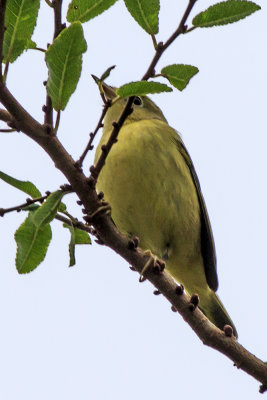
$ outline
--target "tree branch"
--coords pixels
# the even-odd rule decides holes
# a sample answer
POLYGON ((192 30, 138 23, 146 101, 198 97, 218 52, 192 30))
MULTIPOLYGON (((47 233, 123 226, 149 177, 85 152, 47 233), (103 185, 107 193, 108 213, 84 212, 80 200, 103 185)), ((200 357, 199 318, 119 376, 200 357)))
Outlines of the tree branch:
POLYGON ((84 151, 77 162, 76 161, 77 166, 81 168, 84 160, 88 152, 93 149, 93 141, 99 129, 103 127, 103 121, 107 111, 111 104, 109 103, 111 102, 105 102, 102 112, 96 127, 94 131, 90 133, 90 138, 88 143, 84 151))
POLYGON ((0 208, 0 217, 2 217, 7 213, 15 211, 19 212, 20 211, 25 207, 26 207, 37 202, 42 202, 47 198, 49 194, 47 194, 47 195, 32 199, 27 197, 26 202, 25 202, 19 205, 8 208, 0 208))
POLYGON ((107 143, 101 147, 102 152, 95 166, 90 166, 91 178, 95 180, 95 183, 98 177, 100 172, 104 165, 107 157, 113 145, 117 140, 118 134, 126 119, 132 112, 132 106, 134 99, 134 97, 130 97, 127 102, 117 122, 115 120, 113 123, 113 129, 111 133, 107 143))
MULTIPOLYGON (((107 156, 103 155, 102 160, 92 173, 91 179, 85 176, 51 130, 37 122, 19 103, 1 81, 0 86, 0 100, 7 110, 15 119, 20 129, 42 147, 54 162, 56 167, 63 173, 80 199, 87 213, 85 219, 89 219, 103 242, 122 257, 140 273, 150 258, 138 247, 136 240, 130 240, 119 232, 108 215, 100 212, 102 204, 95 190, 95 183, 94 172, 98 176, 107 156)), ((151 267, 146 272, 146 278, 160 291, 191 327, 202 341, 205 344, 221 352, 234 362, 236 366, 249 374, 262 383, 262 392, 267 386, 267 365, 242 347, 231 334, 228 328, 223 333, 209 321, 194 303, 192 308, 192 301, 174 281, 170 274, 165 271, 161 272, 158 268, 151 267)), ((131 111, 133 98, 130 98, 117 123, 114 124, 114 128, 106 148, 102 154, 109 150, 116 140, 120 128, 131 111)), ((178 28, 166 43, 162 45, 165 50, 185 28, 184 24, 196 0, 191 0, 178 28)), ((153 74, 154 68, 163 52, 162 47, 160 51, 157 51, 143 79, 147 79, 153 74)), ((0 4, 0 22, 4 15, 3 0, 0 4)), ((3 29, 0 33, 0 44, 1 42, 1 33, 3 29)), ((57 4, 62 3, 58 0, 57 4)))
POLYGON ((185 33, 186 29, 186 28, 185 24, 189 15, 197 0, 189 0, 189 1, 188 5, 180 22, 177 29, 175 31, 170 37, 164 44, 162 42, 158 43, 155 54, 146 72, 142 78, 142 80, 147 80, 154 75, 154 71, 155 67, 159 60, 162 55, 171 44, 176 40, 179 35, 185 33))

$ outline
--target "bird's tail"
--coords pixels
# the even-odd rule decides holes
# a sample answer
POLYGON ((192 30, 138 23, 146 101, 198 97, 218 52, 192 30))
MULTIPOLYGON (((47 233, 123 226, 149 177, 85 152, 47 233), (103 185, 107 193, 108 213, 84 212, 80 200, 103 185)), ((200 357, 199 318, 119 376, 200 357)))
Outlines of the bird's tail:
POLYGON ((202 312, 206 315, 208 319, 220 329, 223 330, 225 325, 230 325, 233 329, 233 334, 238 337, 237 331, 234 324, 231 319, 224 307, 218 296, 217 296, 213 290, 209 290, 208 294, 204 297, 200 295, 200 302, 199 306, 202 312))

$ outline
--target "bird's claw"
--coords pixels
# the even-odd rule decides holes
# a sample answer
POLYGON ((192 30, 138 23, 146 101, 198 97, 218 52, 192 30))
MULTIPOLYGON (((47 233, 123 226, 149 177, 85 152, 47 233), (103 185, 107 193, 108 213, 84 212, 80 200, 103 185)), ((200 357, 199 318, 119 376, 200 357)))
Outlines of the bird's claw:
POLYGON ((84 220, 85 218, 86 222, 90 223, 94 222, 92 221, 101 214, 103 214, 107 215, 111 214, 111 206, 107 203, 106 202, 102 202, 102 205, 97 208, 94 212, 84 217, 84 220))
POLYGON ((165 267, 165 262, 159 259, 157 256, 153 255, 151 251, 150 250, 146 250, 144 253, 150 257, 148 259, 140 274, 139 281, 140 282, 144 282, 146 279, 145 275, 147 271, 151 268, 152 268, 155 273, 159 273, 163 271, 165 267))

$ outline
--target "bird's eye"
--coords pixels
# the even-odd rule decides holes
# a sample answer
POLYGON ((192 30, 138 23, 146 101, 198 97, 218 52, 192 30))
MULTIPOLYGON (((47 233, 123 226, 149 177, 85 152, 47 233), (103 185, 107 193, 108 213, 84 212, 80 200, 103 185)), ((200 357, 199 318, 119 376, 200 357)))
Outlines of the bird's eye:
POLYGON ((138 106, 141 106, 143 103, 141 98, 136 96, 135 97, 133 103, 138 106))

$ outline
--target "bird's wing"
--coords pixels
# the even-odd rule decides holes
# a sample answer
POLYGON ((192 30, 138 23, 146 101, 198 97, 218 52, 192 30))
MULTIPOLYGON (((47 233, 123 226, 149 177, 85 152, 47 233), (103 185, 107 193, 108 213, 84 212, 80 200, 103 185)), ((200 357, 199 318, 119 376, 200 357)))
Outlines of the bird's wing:
POLYGON ((199 180, 196 173, 193 163, 189 154, 181 139, 177 136, 176 141, 179 152, 183 155, 185 161, 188 166, 191 173, 192 178, 194 182, 199 200, 201 211, 201 249, 204 262, 205 271, 207 282, 209 286, 212 290, 216 291, 218 287, 218 281, 216 263, 216 254, 214 241, 212 231, 208 214, 203 196, 201 190, 199 180))

